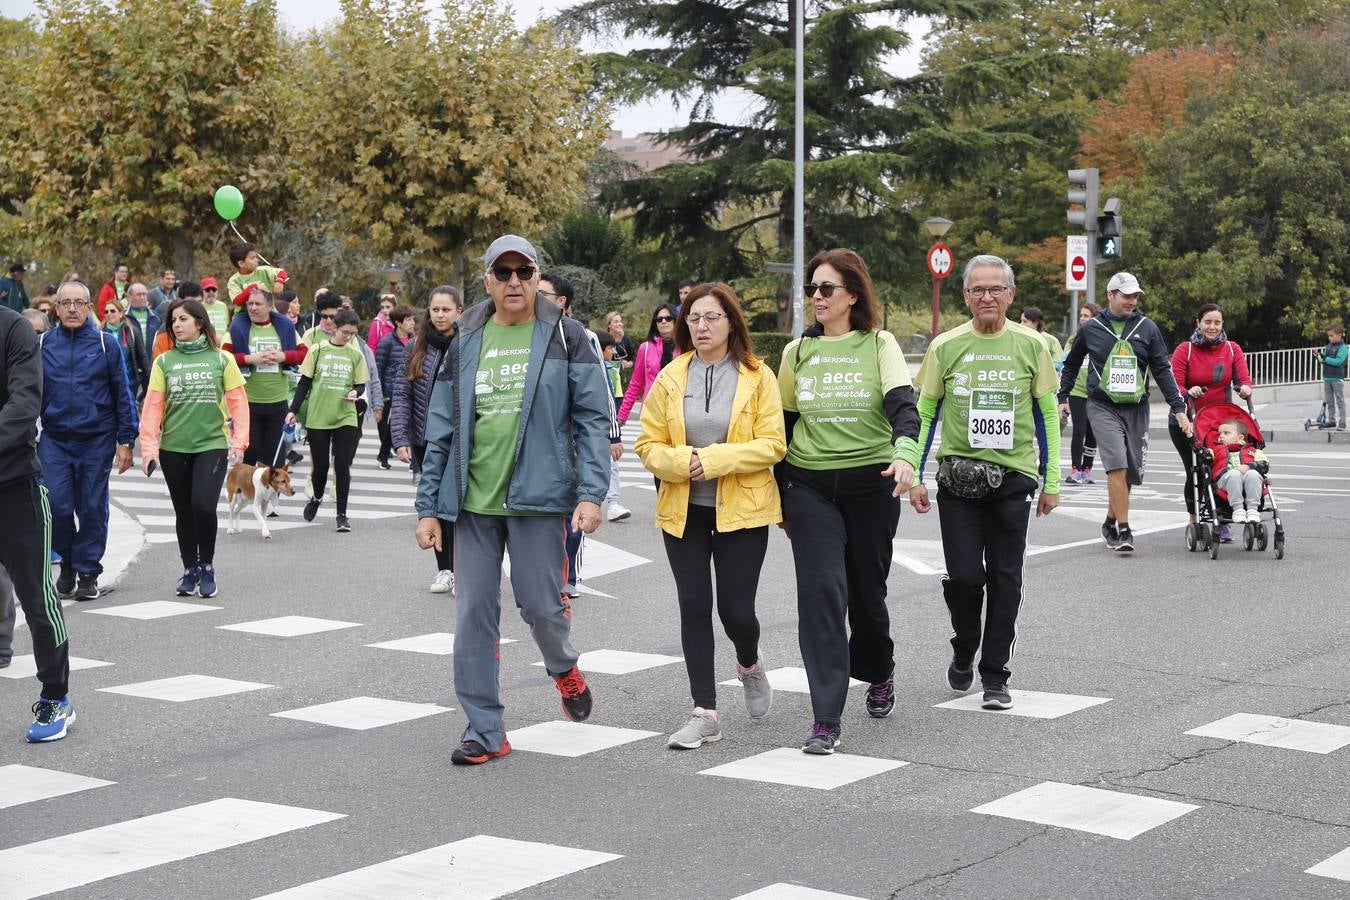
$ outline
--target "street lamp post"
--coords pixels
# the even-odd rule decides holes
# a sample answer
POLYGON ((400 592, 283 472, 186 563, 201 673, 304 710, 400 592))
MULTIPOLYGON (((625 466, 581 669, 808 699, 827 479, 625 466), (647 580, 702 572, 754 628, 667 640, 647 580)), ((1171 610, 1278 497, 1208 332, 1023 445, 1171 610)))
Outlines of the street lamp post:
MULTIPOLYGON (((952 225, 952 221, 942 217, 933 217, 923 221, 925 227, 934 240, 934 248, 940 247, 942 238, 948 231, 952 225)), ((936 338, 939 332, 940 324, 940 294, 941 278, 933 271, 932 276, 933 295, 931 331, 931 337, 936 338)), ((930 249, 929 254, 931 272, 934 250, 930 249)))
POLYGON ((398 292, 398 286, 401 280, 403 274, 403 270, 391 263, 383 272, 387 286, 387 293, 392 294, 396 296, 398 292))

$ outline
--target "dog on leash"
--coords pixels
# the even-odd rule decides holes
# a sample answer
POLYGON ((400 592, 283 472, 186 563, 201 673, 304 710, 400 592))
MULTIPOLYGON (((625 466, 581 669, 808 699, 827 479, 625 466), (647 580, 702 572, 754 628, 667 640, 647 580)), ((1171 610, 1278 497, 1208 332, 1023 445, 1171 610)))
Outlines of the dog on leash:
POLYGON ((285 466, 276 467, 238 463, 229 471, 226 481, 226 490, 230 513, 228 534, 236 534, 242 531, 238 523, 239 514, 245 505, 249 505, 260 527, 261 535, 264 539, 270 539, 271 534, 264 515, 280 495, 294 496, 289 470, 285 466))

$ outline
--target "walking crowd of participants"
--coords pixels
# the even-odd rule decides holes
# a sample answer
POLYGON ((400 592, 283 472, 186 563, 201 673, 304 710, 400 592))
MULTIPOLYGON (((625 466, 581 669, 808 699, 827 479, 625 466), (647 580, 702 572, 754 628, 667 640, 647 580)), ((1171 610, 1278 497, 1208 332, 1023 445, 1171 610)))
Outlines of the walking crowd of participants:
MULTIPOLYGON (((671 748, 692 749, 721 738, 713 612, 731 642, 748 717, 759 720, 773 709, 755 602, 771 527, 784 530, 794 555, 799 642, 813 709, 801 750, 826 755, 838 749, 850 678, 866 682, 866 714, 883 719, 895 709, 894 647, 885 597, 902 503, 925 515, 936 505, 946 567, 941 586, 953 628, 946 680, 955 692, 980 687, 984 708, 1007 709, 1030 517, 1050 514, 1060 501, 1060 431, 1073 419, 1068 484, 1092 484, 1094 463, 1105 472, 1109 503, 1101 535, 1109 551, 1133 552, 1129 492, 1144 479, 1151 382, 1169 405, 1169 430, 1186 471, 1187 541, 1231 542, 1234 523, 1261 530, 1262 512, 1273 512, 1278 549, 1284 539, 1264 479, 1269 467, 1254 419, 1231 403, 1253 392, 1244 356, 1213 303, 1197 311, 1194 334, 1168 354, 1161 330, 1138 309, 1144 289, 1128 272, 1110 278, 1104 307, 1085 304, 1067 351, 1046 329, 1043 311, 1029 306, 1011 321, 1016 277, 1003 258, 983 255, 966 263, 961 288, 970 319, 932 340, 914 377, 893 335, 880 327, 880 307, 865 260, 849 249, 824 250, 808 262, 805 292, 815 322, 784 348, 776 374, 755 352, 737 294, 727 283, 684 281, 677 302, 657 306, 645 340, 634 344, 617 312, 595 334, 570 316, 575 290, 563 276, 542 271, 532 243, 508 234, 491 243, 484 258, 487 300, 466 310, 460 292, 447 284, 431 289, 421 316, 389 294, 365 332, 349 298, 321 289, 307 318, 284 270, 263 264, 251 243, 234 245, 224 298, 215 279, 181 283, 167 270, 149 290, 120 265, 96 294, 74 272, 29 303, 18 264, 0 286, 0 496, 11 520, 0 534, 0 667, 9 665, 17 599, 29 624, 41 693, 27 740, 58 741, 76 718, 69 694, 69 647, 60 599, 96 600, 109 523, 109 475, 130 469, 137 440, 145 476, 161 471, 172 502, 183 569, 176 595, 212 598, 222 589, 215 568, 218 502, 227 488, 233 532, 239 511, 251 503, 264 538, 306 443, 312 460, 302 517, 312 523, 325 501, 332 468, 335 529, 346 533, 353 464, 367 414, 378 424, 378 466, 407 465, 416 484, 417 544, 436 558, 429 591, 455 595, 454 686, 469 722, 451 761, 477 765, 510 753, 498 674, 503 560, 510 553, 513 594, 571 721, 587 720, 594 702, 569 634, 584 535, 633 515, 620 501, 621 429, 641 405, 637 454, 656 482, 656 516, 675 584, 692 711, 668 739, 671 748), (931 469, 938 488, 932 499, 923 477, 931 469)), ((1322 355, 1329 413, 1344 425, 1345 343, 1337 324, 1322 355)))

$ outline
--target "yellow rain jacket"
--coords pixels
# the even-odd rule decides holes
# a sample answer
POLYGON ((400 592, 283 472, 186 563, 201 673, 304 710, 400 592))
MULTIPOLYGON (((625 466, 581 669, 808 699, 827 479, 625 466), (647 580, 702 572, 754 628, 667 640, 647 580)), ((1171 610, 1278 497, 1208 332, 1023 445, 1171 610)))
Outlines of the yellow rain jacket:
MULTIPOLYGON (((717 531, 724 532, 776 524, 782 520, 780 497, 771 467, 786 455, 785 427, 778 385, 774 374, 762 362, 753 370, 741 363, 731 411, 727 442, 697 449, 707 479, 717 478, 716 505, 717 531)), ((656 512, 656 525, 674 537, 682 538, 687 518, 690 458, 694 449, 685 443, 684 398, 692 352, 681 355, 662 370, 643 404, 641 419, 642 432, 634 447, 646 468, 661 480, 656 512)))

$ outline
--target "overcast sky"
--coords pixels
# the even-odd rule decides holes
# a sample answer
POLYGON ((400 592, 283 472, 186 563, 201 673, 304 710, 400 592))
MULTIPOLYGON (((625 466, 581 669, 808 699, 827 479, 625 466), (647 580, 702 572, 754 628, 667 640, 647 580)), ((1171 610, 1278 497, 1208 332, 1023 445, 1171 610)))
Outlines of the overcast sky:
MULTIPOLYGON (((616 110, 615 128, 629 134, 673 128, 687 123, 687 109, 678 109, 667 99, 616 110)), ((340 15, 340 0, 276 0, 281 19, 289 29, 301 31, 320 26, 340 15)), ((574 4, 578 0, 513 0, 517 23, 524 27, 574 4)), ((919 68, 919 46, 927 29, 926 23, 915 23, 908 29, 914 41, 912 51, 893 61, 891 69, 898 74, 914 74, 919 68)), ((738 121, 747 110, 746 99, 743 95, 723 97, 716 106, 718 120, 738 121)), ((13 18, 37 14, 33 0, 0 0, 0 14, 13 18)), ((586 51, 629 49, 633 46, 587 40, 584 45, 586 51)))

